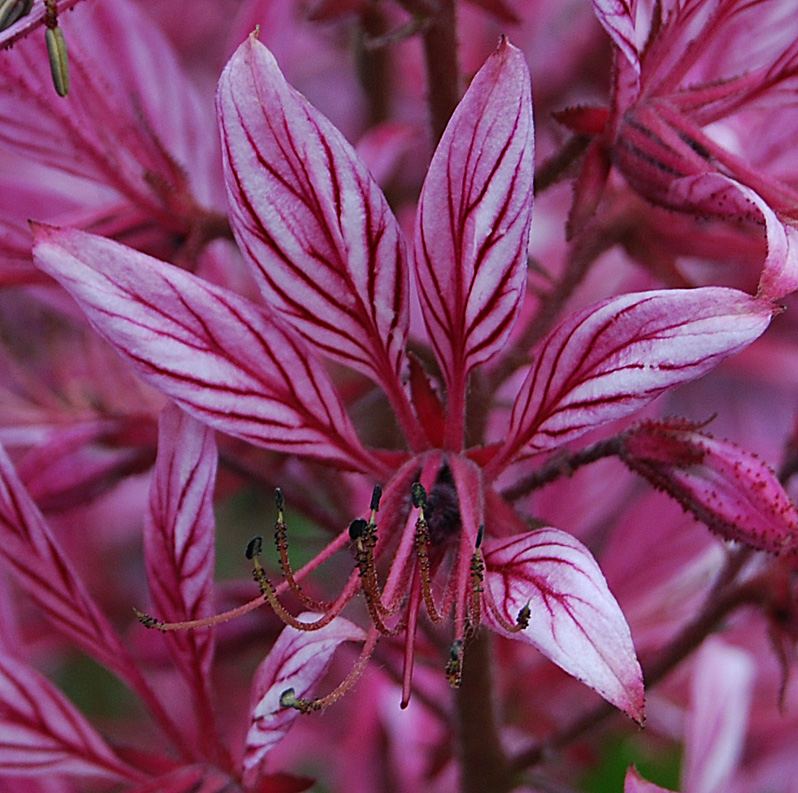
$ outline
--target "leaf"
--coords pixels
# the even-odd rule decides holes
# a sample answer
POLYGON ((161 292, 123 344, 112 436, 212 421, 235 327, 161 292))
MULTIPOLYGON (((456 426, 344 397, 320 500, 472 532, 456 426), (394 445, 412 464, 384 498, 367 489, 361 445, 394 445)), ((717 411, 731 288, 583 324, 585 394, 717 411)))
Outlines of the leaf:
MULTIPOLYGON (((297 709, 285 708, 280 705, 281 694, 292 687, 297 698, 309 698, 327 670, 336 649, 345 641, 365 641, 366 635, 363 630, 344 618, 338 617, 323 628, 312 631, 300 631, 290 627, 284 628, 273 647, 256 672, 253 680, 251 718, 246 738, 243 765, 245 779, 252 779, 264 758, 285 735, 293 722, 300 714, 297 709)), ((318 619, 320 615, 304 614, 299 618, 307 623, 318 619)))
POLYGON ((101 777, 118 782, 138 779, 143 775, 121 761, 82 715, 63 694, 36 670, 4 653, 0 658, 0 774, 35 775, 66 774, 78 776, 101 777))
POLYGON ((535 361, 519 391, 513 410, 508 440, 490 465, 493 472, 514 458, 556 448, 605 423, 629 415, 671 387, 700 377, 722 360, 744 348, 764 332, 774 311, 774 306, 733 289, 717 287, 655 291, 629 294, 596 303, 567 318, 542 342, 535 355, 535 361))
MULTIPOLYGON (((159 426, 158 455, 150 491, 149 508, 144 520, 144 547, 148 581, 155 611, 160 619, 170 622, 188 621, 209 616, 213 613, 212 596, 215 554, 215 523, 213 511, 213 494, 217 464, 217 452, 212 430, 187 415, 174 405, 168 405, 161 414, 159 426)), ((207 629, 168 632, 165 637, 176 664, 195 691, 205 691, 213 654, 213 633, 207 629)))
POLYGON ((571 536, 552 527, 507 538, 485 542, 486 587, 506 622, 515 623, 521 610, 529 604, 530 616, 528 627, 518 633, 507 633, 487 608, 485 617, 493 628, 504 635, 530 643, 566 672, 595 690, 603 697, 641 724, 644 717, 644 695, 642 673, 636 657, 629 628, 618 604, 610 592, 600 568, 588 550, 571 536))
POLYGON ((240 46, 225 69, 219 83, 218 104, 232 225, 241 248, 267 299, 315 349, 374 378, 388 391, 396 388, 402 369, 404 344, 408 328, 408 270, 403 236, 377 184, 343 135, 286 82, 270 52, 253 35, 240 46))
POLYGON ((705 641, 698 654, 691 684, 691 703, 687 718, 685 736, 685 751, 682 789, 691 793, 724 793, 745 747, 745 736, 755 676, 755 665, 750 653, 728 645, 714 637, 705 641))
POLYGON ((638 50, 636 42, 637 38, 635 23, 637 0, 593 0, 593 9, 600 23, 639 76, 641 67, 638 50))
POLYGON ((326 372, 295 335, 244 298, 112 241, 83 232, 36 225, 34 255, 37 266, 57 279, 78 302, 97 331, 128 356, 138 374, 204 423, 273 450, 322 458, 360 471, 374 467, 360 443, 326 372))
POLYGON ((673 497, 713 531, 725 539, 744 543, 754 548, 775 553, 795 553, 798 548, 798 511, 771 469, 755 455, 728 441, 718 440, 696 430, 690 422, 676 419, 644 422, 623 434, 621 459, 634 471, 673 497))
POLYGON ((475 77, 451 119, 433 157, 419 200, 414 252, 424 318, 450 394, 454 388, 464 389, 466 373, 475 365, 486 360, 503 346, 517 317, 525 292, 529 231, 531 218, 534 150, 530 78, 522 53, 504 40, 475 77))
POLYGON ((135 677, 136 671, 112 627, 96 605, 71 565, 62 553, 38 509, 20 482, 5 452, 0 447, 0 553, 24 590, 57 628, 93 657, 128 680, 135 677))

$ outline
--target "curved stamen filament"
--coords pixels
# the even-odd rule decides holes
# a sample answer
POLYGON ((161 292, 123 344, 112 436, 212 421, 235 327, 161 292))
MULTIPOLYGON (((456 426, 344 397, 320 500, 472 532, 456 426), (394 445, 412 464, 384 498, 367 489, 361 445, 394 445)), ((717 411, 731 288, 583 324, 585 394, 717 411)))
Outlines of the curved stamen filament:
POLYGON ((307 699, 296 697, 293 689, 288 689, 281 694, 280 703, 283 707, 291 707, 306 713, 323 710, 331 705, 343 696, 357 681, 364 671, 372 655, 380 634, 376 628, 371 628, 368 634, 362 650, 353 668, 344 680, 329 694, 321 698, 307 699))
POLYGON ((490 587, 484 587, 482 593, 488 609, 502 629, 509 633, 517 633, 527 628, 531 615, 530 604, 526 603, 518 613, 515 624, 509 622, 501 612, 494 600, 490 587))
POLYGON ((324 601, 318 601, 306 595, 293 574, 288 555, 288 547, 287 528, 284 517, 284 498, 280 488, 275 488, 275 498, 277 511, 274 534, 275 543, 279 556, 282 575, 291 590, 305 607, 313 611, 325 612, 332 607, 332 603, 324 601))

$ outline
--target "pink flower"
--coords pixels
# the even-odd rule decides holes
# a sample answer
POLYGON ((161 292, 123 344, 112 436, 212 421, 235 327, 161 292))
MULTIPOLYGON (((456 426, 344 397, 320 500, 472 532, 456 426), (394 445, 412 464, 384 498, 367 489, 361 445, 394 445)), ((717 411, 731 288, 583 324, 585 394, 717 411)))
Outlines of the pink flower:
MULTIPOLYGON (((448 677, 457 685, 469 638, 482 620, 499 633, 529 643, 638 721, 643 718, 643 683, 626 621, 589 550, 571 535, 549 526, 535 532, 498 492, 532 461, 606 423, 629 415, 668 389, 698 377, 759 337, 774 312, 772 303, 726 288, 643 292, 604 300, 567 317, 539 344, 515 398, 502 438, 472 434, 485 423, 468 400, 469 379, 500 358, 524 300, 532 194, 533 146, 529 77, 522 55, 504 40, 479 71, 451 120, 432 160, 419 202, 412 258, 386 200, 345 138, 284 80, 271 54, 253 36, 237 50, 219 81, 218 106, 234 234, 265 299, 262 306, 139 252, 77 230, 36 227, 35 261, 74 296, 96 329, 128 358, 139 375, 205 424, 268 449, 356 474, 375 487, 371 503, 352 507, 353 522, 296 576, 282 559, 286 581, 275 589, 261 574, 263 592, 287 622, 292 653, 341 625, 339 614, 353 597, 362 592, 372 621, 352 675, 330 697, 315 700, 271 673, 261 695, 307 711, 332 702, 362 670, 380 635, 405 635, 404 703, 410 696, 415 636, 420 615, 448 623, 448 677), (391 448, 370 446, 360 439, 375 427, 360 425, 344 384, 361 394, 377 385, 404 440, 391 448), (297 583, 338 550, 348 547, 355 553, 355 568, 333 603, 312 602, 297 583), (410 355, 413 281, 430 346, 410 355), (293 617, 277 598, 291 587, 316 616, 293 617), (347 368, 330 372, 323 359, 347 368)), ((250 733, 251 769, 261 761, 257 747, 282 716, 272 706, 250 733)), ((278 500, 278 545, 285 550, 282 504, 278 500)), ((277 649, 268 664, 288 663, 289 652, 277 649)), ((347 640, 360 636, 354 627, 342 630, 347 640)))

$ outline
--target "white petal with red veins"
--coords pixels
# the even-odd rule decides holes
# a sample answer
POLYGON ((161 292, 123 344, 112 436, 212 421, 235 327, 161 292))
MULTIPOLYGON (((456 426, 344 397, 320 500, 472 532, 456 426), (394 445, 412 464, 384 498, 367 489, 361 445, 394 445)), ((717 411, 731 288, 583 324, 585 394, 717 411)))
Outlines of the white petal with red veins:
POLYGON ((287 84, 270 52, 253 35, 237 50, 219 80, 218 104, 232 225, 241 248, 266 298, 316 349, 378 380, 388 391, 396 387, 403 363, 403 349, 408 327, 408 272, 404 239, 380 189, 343 135, 299 93, 287 84))
POLYGON ((244 298, 117 243, 79 231, 36 226, 35 264, 58 280, 78 302, 96 329, 130 359, 139 375, 173 399, 188 412, 213 427, 271 449, 327 459, 354 469, 367 470, 372 464, 357 437, 326 371, 295 334, 244 298))
POLYGON ((594 304, 564 320, 537 348, 534 361, 514 403, 508 440, 491 466, 495 471, 512 459, 558 447, 596 427, 632 413, 668 389, 700 377, 724 359, 749 345, 765 331, 775 310, 771 304, 735 290, 718 287, 696 289, 655 291, 623 295, 594 304))
POLYGON ((600 568, 588 550, 572 536, 552 527, 485 543, 484 554, 487 571, 485 583, 505 620, 515 624, 520 611, 529 604, 530 617, 528 627, 518 633, 507 633, 487 609, 486 618, 497 632, 529 643, 569 674, 586 684, 638 722, 642 722, 644 715, 644 695, 642 675, 626 620, 617 602, 610 592, 600 568))
POLYGON ((0 657, 0 773, 14 775, 47 775, 63 773, 80 777, 102 777, 116 782, 135 780, 143 776, 121 761, 85 718, 59 690, 34 669, 4 653, 0 657))
MULTIPOLYGON (((326 672, 337 648, 346 641, 365 641, 366 635, 362 629, 342 617, 338 617, 321 629, 312 631, 301 631, 291 627, 284 628, 268 655, 255 673, 252 692, 251 720, 246 739, 243 764, 245 777, 251 776, 275 744, 283 738, 293 722, 300 714, 298 710, 280 706, 281 695, 288 689, 293 689, 297 698, 309 698, 326 672)), ((322 615, 304 614, 299 618, 306 622, 313 622, 322 615)))
MULTIPOLYGON (((210 616, 213 611, 212 596, 215 553, 215 521, 213 513, 213 499, 217 462, 217 452, 212 430, 171 404, 164 409, 159 422, 158 452, 144 527, 144 547, 148 581, 155 612, 161 620, 172 622, 188 621, 210 616)), ((176 663, 192 686, 201 691, 210 672, 213 649, 212 633, 206 629, 170 632, 165 636, 176 663)))
POLYGON ((531 217, 534 150, 530 77, 521 51, 503 41, 479 71, 452 117, 433 157, 419 202, 415 242, 415 263, 426 325, 449 388, 464 388, 465 376, 473 366, 491 357, 504 344, 516 319, 525 293, 529 231, 531 217))

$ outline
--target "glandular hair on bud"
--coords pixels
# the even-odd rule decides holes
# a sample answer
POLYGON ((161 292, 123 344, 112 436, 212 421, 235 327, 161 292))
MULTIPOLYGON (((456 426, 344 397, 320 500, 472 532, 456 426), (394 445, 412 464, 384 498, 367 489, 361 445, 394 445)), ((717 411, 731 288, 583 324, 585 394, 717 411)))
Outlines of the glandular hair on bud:
POLYGON ((416 508, 425 508, 427 501, 427 494, 425 489, 420 482, 414 482, 411 488, 411 495, 413 506, 416 508))
POLYGON ((262 553, 263 539, 262 535, 255 535, 247 544, 245 552, 246 558, 250 560, 259 556, 262 553))
POLYGON ((65 97, 69 94, 70 83, 67 48, 62 30, 58 26, 45 30, 46 43, 54 87, 59 96, 65 97))

